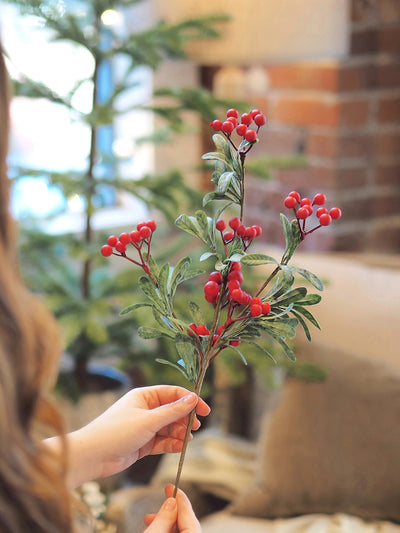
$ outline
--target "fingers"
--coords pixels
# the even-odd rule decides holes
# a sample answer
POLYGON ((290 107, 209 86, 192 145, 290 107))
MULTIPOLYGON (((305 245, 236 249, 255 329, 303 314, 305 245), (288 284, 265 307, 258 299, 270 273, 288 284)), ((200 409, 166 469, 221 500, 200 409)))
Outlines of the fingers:
MULTIPOLYGON (((178 490, 176 497, 178 511, 177 520, 178 531, 184 533, 201 533, 201 528, 199 523, 195 515, 190 502, 184 491, 178 490)), ((170 484, 165 487, 165 493, 167 498, 171 498, 173 494, 174 490, 174 486, 170 484)))
POLYGON ((177 500, 169 496, 165 501, 156 515, 147 515, 145 518, 145 524, 148 526, 144 533, 171 533, 174 531, 177 518, 178 507, 177 506, 177 500))
MULTIPOLYGON (((151 407, 153 408, 162 405, 172 403, 179 400, 183 398, 189 394, 194 394, 187 390, 186 388, 182 387, 166 385, 160 385, 146 388, 157 396, 157 400, 154 400, 155 404, 151 407)), ((203 399, 197 397, 197 402, 196 412, 201 416, 207 416, 210 412, 210 408, 203 399)))

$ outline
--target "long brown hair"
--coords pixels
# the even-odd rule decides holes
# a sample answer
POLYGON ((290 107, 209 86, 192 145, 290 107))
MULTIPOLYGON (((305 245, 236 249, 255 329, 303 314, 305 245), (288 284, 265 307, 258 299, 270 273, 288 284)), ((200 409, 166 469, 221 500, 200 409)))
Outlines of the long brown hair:
POLYGON ((58 433, 62 432, 60 418, 46 395, 61 348, 58 328, 53 318, 39 301, 25 287, 18 272, 16 254, 14 225, 9 213, 9 183, 6 164, 9 124, 9 86, 5 63, 0 45, 0 532, 5 533, 72 533, 70 497, 65 483, 65 466, 60 457, 50 453, 42 443, 43 430, 47 428, 58 433))

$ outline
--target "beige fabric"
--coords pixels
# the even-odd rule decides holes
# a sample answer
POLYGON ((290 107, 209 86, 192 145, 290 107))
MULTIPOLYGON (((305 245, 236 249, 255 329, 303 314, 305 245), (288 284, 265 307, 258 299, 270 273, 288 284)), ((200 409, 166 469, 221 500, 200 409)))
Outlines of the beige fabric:
POLYGON ((400 533, 400 526, 384 521, 379 521, 367 522, 353 516, 342 514, 336 514, 331 516, 323 515, 305 515, 300 517, 285 519, 268 520, 264 519, 244 518, 230 515, 229 513, 223 512, 212 515, 201 521, 202 529, 202 533, 219 533, 223 532, 236 533, 400 533))
MULTIPOLYGON (((197 487, 203 491, 223 499, 230 501, 240 493, 253 479, 256 450, 255 445, 237 437, 227 435, 216 429, 206 429, 194 437, 188 448, 182 475, 182 482, 194 482, 197 487)), ((179 454, 168 454, 163 456, 160 464, 152 480, 152 485, 162 487, 169 483, 174 482, 176 475, 179 459, 179 454)))
POLYGON ((234 502, 232 509, 237 514, 255 517, 281 517, 312 513, 329 513, 343 512, 366 518, 395 520, 400 522, 400 372, 395 368, 312 343, 307 350, 307 360, 325 367, 329 374, 325 382, 315 383, 291 379, 285 384, 280 404, 270 417, 260 438, 259 461, 254 482, 234 502))

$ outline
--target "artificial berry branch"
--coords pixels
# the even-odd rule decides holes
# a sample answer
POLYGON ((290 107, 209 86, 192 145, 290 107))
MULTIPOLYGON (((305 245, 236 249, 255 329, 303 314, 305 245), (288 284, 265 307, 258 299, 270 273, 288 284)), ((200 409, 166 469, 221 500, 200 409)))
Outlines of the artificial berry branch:
MULTIPOLYGON (((326 196, 320 192, 313 199, 301 198, 298 192, 292 190, 284 201, 285 207, 293 211, 295 218, 291 221, 282 213, 280 217, 286 245, 280 261, 266 254, 248 252, 252 245, 263 234, 260 225, 247 226, 244 222, 245 196, 245 164, 247 155, 258 140, 259 129, 266 123, 266 116, 257 109, 239 116, 237 109, 229 109, 225 121, 217 119, 209 124, 215 132, 213 136, 216 151, 205 154, 202 159, 214 161, 212 180, 216 188, 204 196, 203 207, 211 203, 222 206, 210 217, 203 209, 190 216, 182 213, 175 222, 178 227, 202 243, 206 248, 199 258, 200 263, 213 263, 203 287, 205 304, 214 306, 211 323, 207 325, 198 302, 189 301, 187 316, 179 317, 174 310, 174 298, 178 285, 205 272, 201 268, 193 267, 191 257, 182 257, 175 266, 158 264, 151 253, 152 238, 157 226, 153 220, 138 224, 135 230, 110 237, 100 251, 106 258, 113 255, 126 259, 143 269, 144 274, 138 283, 148 301, 135 303, 122 310, 120 314, 126 314, 144 306, 150 307, 158 327, 139 327, 138 334, 144 338, 166 337, 176 345, 177 361, 157 359, 160 363, 172 366, 183 374, 193 385, 194 393, 200 395, 204 378, 211 362, 223 352, 230 350, 236 353, 247 363, 240 349, 241 343, 248 343, 276 362, 259 340, 263 333, 278 345, 289 359, 295 361, 295 356, 287 341, 295 336, 299 324, 310 341, 309 323, 319 328, 318 323, 307 307, 318 303, 322 297, 317 293, 309 293, 307 287, 295 286, 298 276, 305 278, 316 290, 323 291, 323 285, 319 278, 307 270, 289 264, 297 247, 308 235, 340 218, 340 209, 336 207, 326 210, 326 196), (251 266, 263 265, 271 269, 258 290, 249 288, 251 266), (227 222, 223 216, 224 211, 239 209, 239 216, 231 216, 227 222), (313 214, 317 217, 317 224, 309 230, 305 224, 313 214), (131 248, 136 258, 129 256, 131 248)), ((175 492, 178 488, 195 413, 194 409, 190 416, 175 483, 175 492)))

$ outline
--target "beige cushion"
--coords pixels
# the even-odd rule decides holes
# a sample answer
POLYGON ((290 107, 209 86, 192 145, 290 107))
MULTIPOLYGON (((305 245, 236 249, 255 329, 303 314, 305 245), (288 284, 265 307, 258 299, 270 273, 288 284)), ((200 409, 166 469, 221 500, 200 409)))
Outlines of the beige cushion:
MULTIPOLYGON (((261 438, 255 480, 233 503, 232 512, 242 515, 257 517, 282 517, 310 513, 328 513, 345 512, 366 518, 385 519, 400 521, 400 371, 390 366, 312 343, 307 349, 306 360, 325 366, 329 377, 323 382, 315 383, 289 378, 283 389, 281 402, 266 422, 261 438)), ((363 334, 373 335, 373 326, 363 334)))

